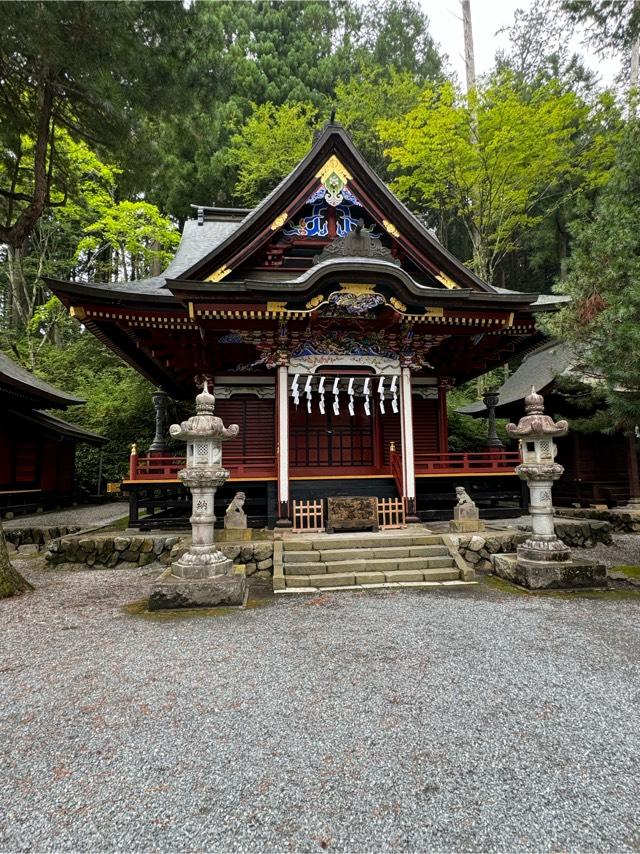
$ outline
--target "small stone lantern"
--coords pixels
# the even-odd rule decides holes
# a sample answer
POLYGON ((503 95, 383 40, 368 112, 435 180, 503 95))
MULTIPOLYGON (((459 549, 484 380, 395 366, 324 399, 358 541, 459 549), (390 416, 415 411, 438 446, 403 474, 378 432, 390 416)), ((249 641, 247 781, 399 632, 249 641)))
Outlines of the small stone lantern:
POLYGON ((565 470, 555 460, 557 452, 554 438, 566 436, 569 424, 564 420, 557 422, 544 413, 544 398, 533 389, 525 399, 525 416, 516 424, 507 425, 507 432, 521 442, 522 462, 515 470, 519 477, 527 483, 530 493, 531 535, 517 547, 517 555, 492 555, 493 570, 500 576, 530 589, 596 587, 606 585, 606 570, 602 564, 572 559, 570 549, 556 536, 552 498, 553 482, 559 479, 565 470))
POLYGON ((515 469, 519 477, 527 482, 530 494, 530 511, 532 519, 532 537, 517 549, 519 557, 535 560, 569 560, 571 551, 555 534, 552 497, 553 482, 563 474, 564 468, 554 461, 558 452, 553 437, 566 436, 569 424, 565 421, 554 422, 550 416, 544 414, 544 398, 533 389, 525 399, 525 415, 517 424, 507 424, 507 433, 521 441, 522 463, 515 469))
POLYGON ((232 561, 216 548, 214 541, 214 501, 216 489, 227 481, 230 472, 222 467, 221 442, 237 437, 239 430, 237 424, 226 428, 221 419, 214 415, 215 401, 205 382, 204 389, 196 398, 196 414, 183 423, 170 426, 170 436, 187 441, 186 467, 178 472, 178 477, 192 492, 192 545, 186 553, 155 581, 150 597, 149 609, 208 607, 216 605, 242 605, 245 599, 246 580, 243 574, 235 574, 232 561))

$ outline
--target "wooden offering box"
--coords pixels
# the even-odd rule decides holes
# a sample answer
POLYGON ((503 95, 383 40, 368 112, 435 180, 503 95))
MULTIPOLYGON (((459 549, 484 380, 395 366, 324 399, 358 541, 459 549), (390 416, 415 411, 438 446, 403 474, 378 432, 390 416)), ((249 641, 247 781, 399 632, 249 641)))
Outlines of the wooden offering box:
POLYGON ((373 497, 329 497, 327 501, 327 524, 326 528, 327 534, 342 530, 357 530, 368 529, 372 531, 378 531, 377 499, 373 497))

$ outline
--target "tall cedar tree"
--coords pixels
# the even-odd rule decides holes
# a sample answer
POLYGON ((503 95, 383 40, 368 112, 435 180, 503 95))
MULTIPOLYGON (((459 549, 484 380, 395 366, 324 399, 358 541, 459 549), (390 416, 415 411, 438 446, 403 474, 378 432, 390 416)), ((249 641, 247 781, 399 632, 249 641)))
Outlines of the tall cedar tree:
POLYGON ((640 423, 640 122, 632 119, 625 128, 614 168, 592 212, 584 209, 572 225, 573 247, 567 278, 557 286, 558 292, 569 295, 573 300, 552 322, 554 332, 569 341, 578 352, 585 367, 605 382, 615 426, 631 428, 640 423))
POLYGON ((133 133, 141 108, 159 110, 170 101, 174 78, 170 47, 179 45, 179 33, 188 13, 177 0, 166 3, 123 2, 117 3, 59 2, 17 2, 7 6, 0 33, 0 242, 7 244, 11 304, 15 305, 19 326, 29 321, 24 306, 26 285, 22 269, 24 247, 45 210, 54 204, 66 204, 66 193, 55 203, 51 196, 52 184, 65 172, 56 150, 56 129, 62 128, 77 140, 114 148, 133 133), (25 139, 34 144, 25 157, 25 139))

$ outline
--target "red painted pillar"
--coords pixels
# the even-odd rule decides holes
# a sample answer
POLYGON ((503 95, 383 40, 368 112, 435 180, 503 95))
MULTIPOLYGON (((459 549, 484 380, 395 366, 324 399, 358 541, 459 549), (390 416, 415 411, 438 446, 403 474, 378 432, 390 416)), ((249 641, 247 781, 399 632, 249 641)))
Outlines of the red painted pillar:
POLYGON ((276 401, 277 435, 276 454, 278 478, 278 518, 276 523, 277 527, 291 527, 289 503, 289 413, 288 386, 288 365, 284 360, 277 365, 276 388, 276 401))
POLYGON ((448 450, 448 424, 447 401, 447 391, 449 386, 441 380, 438 385, 438 449, 440 453, 446 453, 448 450))

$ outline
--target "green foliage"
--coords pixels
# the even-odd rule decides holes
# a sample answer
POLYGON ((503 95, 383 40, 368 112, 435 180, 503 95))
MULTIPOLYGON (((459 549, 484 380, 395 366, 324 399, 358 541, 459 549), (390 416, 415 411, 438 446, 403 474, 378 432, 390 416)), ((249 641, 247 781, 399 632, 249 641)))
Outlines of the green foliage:
POLYGON ((592 110, 572 92, 562 90, 553 82, 540 86, 525 98, 518 92, 508 74, 494 78, 468 97, 459 93, 451 83, 425 89, 418 105, 402 118, 381 123, 381 133, 387 144, 397 192, 416 207, 429 209, 440 219, 453 216, 465 225, 473 253, 472 265, 480 275, 491 282, 499 262, 520 246, 521 236, 563 203, 575 182, 596 179, 594 167, 601 162, 600 140, 586 132, 592 110))
POLYGON ((84 228, 85 236, 78 244, 75 260, 84 259, 83 270, 91 269, 96 280, 122 279, 128 281, 140 279, 165 268, 175 253, 179 240, 179 234, 168 218, 162 216, 155 206, 143 201, 122 201, 117 204, 113 203, 104 209, 98 219, 84 228))
MULTIPOLYGON (((39 352, 35 372, 44 379, 58 387, 85 399, 86 405, 70 408, 63 417, 107 438, 108 442, 104 448, 103 475, 105 481, 118 481, 128 473, 128 456, 131 443, 137 442, 141 448, 148 447, 154 434, 154 412, 150 396, 153 390, 151 384, 107 349, 89 331, 81 331, 76 321, 70 321, 75 327, 73 336, 62 348, 46 344, 39 352)), ((77 456, 77 484, 90 493, 95 493, 99 450, 86 445, 79 445, 77 456)))
POLYGON ((573 248, 568 275, 557 287, 558 292, 568 295, 573 299, 550 324, 551 332, 571 342, 584 366, 605 383, 614 416, 620 427, 633 428, 640 420, 640 277, 640 123, 635 118, 626 124, 615 166, 593 209, 583 200, 579 217, 571 225, 573 248))
POLYGON ((413 73, 380 66, 372 66, 364 69, 360 75, 355 76, 344 82, 340 81, 336 87, 337 118, 347 128, 366 160, 383 179, 388 179, 388 160, 384 152, 385 144, 379 133, 379 126, 382 120, 398 120, 418 105, 421 91, 421 86, 413 73))
POLYGON ((254 107, 254 111, 233 138, 227 156, 227 163, 237 170, 238 177, 235 192, 242 201, 250 205, 255 205, 284 177, 288 174, 307 153, 312 141, 313 128, 317 123, 317 112, 311 104, 303 103, 291 105, 287 104, 277 107, 272 102, 254 107))

